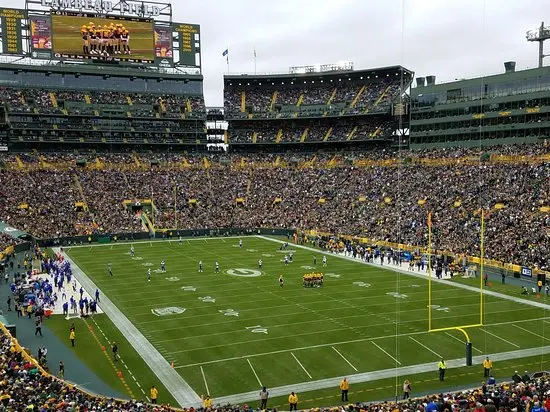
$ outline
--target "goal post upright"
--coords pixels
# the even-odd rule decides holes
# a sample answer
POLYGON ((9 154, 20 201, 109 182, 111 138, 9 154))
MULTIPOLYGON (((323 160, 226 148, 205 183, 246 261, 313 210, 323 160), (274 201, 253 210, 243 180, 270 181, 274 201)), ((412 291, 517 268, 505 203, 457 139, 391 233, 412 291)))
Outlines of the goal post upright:
POLYGON ((464 336, 466 340, 465 349, 466 366, 472 366, 473 362, 472 347, 472 341, 466 329, 481 327, 483 326, 483 305, 484 301, 483 297, 484 285, 484 242, 485 220, 485 214, 483 209, 481 210, 480 235, 480 288, 479 292, 480 296, 479 305, 479 323, 438 328, 432 328, 432 266, 431 262, 432 252, 432 217, 431 212, 427 212, 428 240, 427 252, 428 260, 428 333, 437 332, 451 331, 453 330, 461 332, 464 336))

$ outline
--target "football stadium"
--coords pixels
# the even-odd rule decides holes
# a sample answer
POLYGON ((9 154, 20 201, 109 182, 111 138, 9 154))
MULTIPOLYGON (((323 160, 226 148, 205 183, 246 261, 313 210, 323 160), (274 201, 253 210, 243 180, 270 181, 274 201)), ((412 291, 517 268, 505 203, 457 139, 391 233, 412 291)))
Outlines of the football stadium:
MULTIPOLYGON (((243 411, 252 410, 488 412, 546 412, 550 406, 550 69, 545 63, 544 42, 550 38, 550 28, 543 23, 513 47, 538 46, 538 66, 519 69, 512 60, 487 75, 481 68, 466 78, 456 69, 441 82, 398 57, 358 69, 353 62, 292 66, 286 71, 258 73, 254 48, 254 73, 230 73, 233 48, 220 49, 219 85, 214 91, 223 105, 207 104, 208 71, 202 57, 215 37, 204 13, 205 48, 199 24, 174 21, 182 15, 175 3, 27 0, 23 8, 0 8, 0 262, 1 409, 9 411, 243 411)), ((437 68, 440 61, 434 52, 430 64, 437 68)))

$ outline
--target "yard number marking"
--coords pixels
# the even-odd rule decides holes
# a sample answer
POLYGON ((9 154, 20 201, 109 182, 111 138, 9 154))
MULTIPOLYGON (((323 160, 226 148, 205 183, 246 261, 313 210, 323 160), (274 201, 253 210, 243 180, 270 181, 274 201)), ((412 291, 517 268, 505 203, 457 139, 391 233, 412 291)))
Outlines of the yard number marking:
POLYGON ((438 311, 448 312, 451 310, 447 307, 442 307, 439 305, 429 305, 428 307, 432 309, 434 309, 438 311))
POLYGON ((185 291, 189 291, 194 292, 198 289, 197 288, 193 286, 182 286, 181 289, 185 291))
POLYGON ((160 308, 152 309, 151 311, 154 315, 159 316, 165 316, 181 314, 185 312, 186 310, 185 308, 177 307, 163 307, 165 308, 160 308))
MULTIPOLYGON (((180 280, 180 278, 176 277, 167 277, 164 279, 170 282, 176 282, 180 280)), ((158 270, 158 272, 157 271, 156 269, 154 272, 157 273, 162 273, 162 271, 158 270)))
POLYGON ((268 334, 268 329, 265 327, 260 326, 262 325, 255 325, 257 326, 253 326, 247 327, 245 328, 253 333, 261 333, 268 334))
POLYGON ((371 284, 364 282, 353 282, 354 285, 361 287, 365 287, 367 288, 371 286, 371 284))
POLYGON ((226 309, 224 310, 220 310, 217 312, 224 314, 224 316, 233 316, 237 317, 239 316, 239 312, 238 312, 233 309, 226 309))
POLYGON ((202 297, 197 298, 203 302, 208 303, 215 303, 215 298, 214 298, 210 296, 206 296, 202 297))
POLYGON ((399 299, 404 299, 408 298, 408 295, 404 294, 401 294, 397 292, 388 292, 387 295, 392 296, 399 299))

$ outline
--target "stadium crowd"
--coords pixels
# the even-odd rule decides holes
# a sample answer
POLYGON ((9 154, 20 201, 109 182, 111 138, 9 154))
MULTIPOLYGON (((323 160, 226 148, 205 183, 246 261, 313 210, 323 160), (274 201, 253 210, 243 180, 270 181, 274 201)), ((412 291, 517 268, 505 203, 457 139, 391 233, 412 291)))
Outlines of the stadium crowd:
POLYGON ((253 143, 253 137, 256 132, 256 143, 275 143, 281 130, 280 142, 287 143, 298 143, 304 138, 303 142, 321 142, 327 135, 327 141, 344 141, 351 140, 358 141, 384 137, 388 138, 397 128, 396 122, 375 116, 359 121, 351 121, 342 120, 338 122, 327 122, 295 123, 288 121, 279 122, 269 121, 255 121, 231 126, 228 131, 229 141, 233 143, 253 143))
MULTIPOLYGON (((545 161, 515 161, 457 162, 457 157, 479 159, 483 152, 470 149, 436 150, 421 152, 404 152, 380 151, 358 155, 352 153, 318 153, 312 163, 312 154, 266 154, 246 155, 215 154, 207 156, 203 155, 157 154, 89 156, 89 167, 77 167, 73 155, 65 155, 62 168, 56 170, 54 156, 37 159, 33 154, 21 157, 28 162, 28 170, 18 170, 13 157, 3 156, 4 162, 12 167, 0 173, 0 219, 15 227, 40 237, 54 237, 94 233, 115 233, 145 230, 140 217, 127 209, 123 201, 135 202, 153 198, 156 212, 151 217, 156 227, 185 229, 238 227, 243 228, 265 227, 311 229, 330 233, 360 235, 375 241, 390 241, 422 246, 427 244, 427 210, 432 212, 434 248, 454 254, 479 255, 480 211, 485 210, 485 258, 548 268, 550 215, 540 207, 548 206, 550 167, 545 161), (77 201, 86 205, 77 207, 77 201)), ((546 144, 498 148, 498 152, 521 157, 548 152, 546 144)))
MULTIPOLYGON (((0 385, 0 409, 12 411, 34 410, 41 411, 115 411, 152 412, 177 411, 167 405, 150 404, 143 400, 120 400, 92 395, 82 391, 74 385, 52 376, 39 367, 37 361, 8 334, 0 329, 0 371, 2 378, 0 385)), ((339 407, 321 408, 310 409, 313 412, 407 412, 411 411, 428 412, 472 411, 477 412, 521 412, 538 411, 543 412, 550 407, 550 382, 547 375, 539 378, 521 377, 516 373, 510 382, 489 388, 485 385, 477 389, 446 393, 403 400, 398 402, 392 401, 368 403, 364 402, 349 403, 339 407)), ((239 405, 219 405, 206 397, 202 407, 182 409, 186 412, 235 412, 260 410, 254 403, 239 405)), ((270 404, 262 409, 277 411, 270 404)))
POLYGON ((273 117, 275 112, 279 116, 285 117, 285 109, 294 108, 286 111, 288 117, 295 112, 301 117, 318 115, 334 106, 339 109, 334 114, 360 114, 374 109, 383 110, 389 110, 389 104, 398 97, 401 79, 394 77, 369 80, 351 81, 339 81, 335 83, 322 82, 324 80, 309 82, 302 84, 291 82, 279 85, 271 84, 256 84, 242 83, 226 85, 224 92, 224 106, 226 115, 230 118, 235 117, 242 117, 247 113, 258 115, 262 117, 273 117), (323 109, 320 113, 315 110, 319 108, 323 109))
POLYGON ((69 115, 93 115, 94 110, 100 110, 104 106, 116 106, 125 113, 137 110, 142 117, 154 117, 158 114, 163 117, 172 118, 180 118, 184 113, 188 117, 197 117, 201 118, 205 115, 206 111, 202 96, 192 96, 172 94, 159 95, 140 93, 129 93, 113 91, 106 92, 98 91, 78 91, 52 90, 33 88, 18 89, 3 87, 0 90, 0 102, 6 105, 10 113, 62 114, 65 109, 69 115))

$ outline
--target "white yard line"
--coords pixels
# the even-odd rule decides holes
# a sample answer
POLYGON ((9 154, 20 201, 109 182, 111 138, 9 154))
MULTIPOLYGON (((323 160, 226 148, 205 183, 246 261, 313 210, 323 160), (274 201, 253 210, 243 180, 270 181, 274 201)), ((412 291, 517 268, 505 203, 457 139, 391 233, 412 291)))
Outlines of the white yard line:
POLYGON ((504 342, 517 348, 520 348, 520 346, 501 337, 495 334, 490 332, 485 329, 483 329, 485 333, 486 333, 504 342))
POLYGON ((294 358, 299 365, 308 376, 311 380, 312 378, 312 376, 310 374, 303 365, 294 354, 294 353, 291 352, 292 357, 294 358))
POLYGON ((385 350, 373 341, 370 342, 389 357, 394 360, 397 364, 401 365, 401 362, 399 361, 385 350))
POLYGON ((263 386, 258 376, 249 359, 246 359, 253 373, 257 380, 257 381, 262 388, 263 386))
POLYGON ((357 372, 359 370, 345 357, 333 346, 332 345, 332 349, 347 363, 357 372))
POLYGON ((411 336, 409 336, 409 339, 413 340, 416 343, 421 346, 435 355, 439 358, 443 358, 443 356, 442 356, 425 345, 411 336))
MULTIPOLYGON (((447 332, 444 332, 446 335, 454 339, 463 344, 467 343, 465 342, 453 335, 447 332)), ((473 346, 472 345, 472 349, 475 351, 476 351, 481 354, 484 352, 478 349, 473 346)))
POLYGON ((204 371, 202 366, 200 366, 200 368, 204 383, 207 395, 210 396, 210 393, 208 385, 206 379, 204 371))
MULTIPOLYGON (((436 363, 431 362, 423 364, 360 373, 346 376, 352 384, 366 382, 374 381, 382 379, 393 378, 397 375, 402 376, 407 376, 422 373, 433 373, 436 368, 436 363)), ((291 391, 298 393, 337 387, 343 376, 338 377, 316 380, 270 388, 270 395, 273 397, 288 395, 291 391)), ((494 361, 516 360, 520 358, 545 354, 550 354, 550 346, 517 350, 508 352, 503 352, 487 355, 494 361)), ((236 394, 217 398, 215 402, 222 405, 227 404, 237 404, 249 401, 257 400, 257 390, 244 393, 236 394)), ((460 358, 446 361, 448 368, 456 368, 465 366, 465 360, 463 356, 460 358)), ((481 365, 485 359, 485 355, 478 355, 473 357, 473 365, 481 365)))
POLYGON ((550 341, 550 339, 542 335, 536 333, 524 328, 519 326, 515 324, 513 324, 511 325, 525 332, 533 335, 548 341, 550 341))

